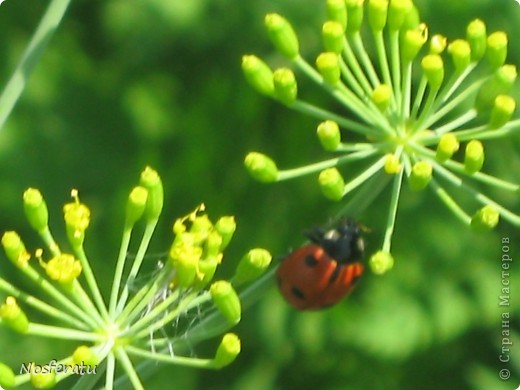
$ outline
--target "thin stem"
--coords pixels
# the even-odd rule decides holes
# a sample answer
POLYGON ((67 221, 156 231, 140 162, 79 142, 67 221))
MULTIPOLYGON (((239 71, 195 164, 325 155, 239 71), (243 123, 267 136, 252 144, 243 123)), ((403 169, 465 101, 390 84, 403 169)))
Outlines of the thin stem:
POLYGON ((448 194, 446 190, 440 186, 436 180, 432 178, 429 184, 432 187, 434 192, 448 208, 454 215, 456 217, 465 225, 469 226, 471 219, 460 207, 454 199, 448 194))
POLYGON ((395 174, 394 178, 391 197, 389 210, 383 243, 382 248, 384 252, 390 253, 391 245, 392 238, 394 230, 397 213, 398 205, 403 178, 404 171, 402 168, 396 176, 395 174))
POLYGON ((372 63, 367 53, 360 35, 359 30, 352 36, 353 40, 354 46, 358 53, 360 57, 362 63, 367 73, 373 88, 380 84, 379 79, 375 71, 372 63))
POLYGON ((454 132, 454 133, 459 141, 471 140, 476 138, 480 140, 487 139, 494 139, 504 137, 508 137, 512 135, 516 132, 520 132, 520 119, 516 119, 509 122, 505 125, 499 129, 491 129, 487 131, 481 131, 487 127, 486 125, 472 129, 463 130, 454 132))
MULTIPOLYGON (((389 31, 390 39, 390 48, 391 60, 392 80, 393 78, 392 87, 395 96, 396 102, 401 102, 401 76, 400 69, 401 71, 399 52, 400 54, 399 41, 399 30, 389 31)), ((402 116, 402 112, 399 110, 399 116, 402 116)))
POLYGON ((382 169, 385 164, 386 156, 383 156, 378 160, 371 166, 355 178, 349 181, 345 186, 343 192, 343 196, 344 196, 362 184, 363 184, 376 173, 382 169))
POLYGON ((121 283, 124 267, 132 232, 132 226, 126 227, 126 225, 123 234, 122 239, 115 270, 114 275, 110 297, 109 304, 109 314, 111 318, 114 318, 116 306, 117 306, 117 299, 121 283))
POLYGON ((119 362, 120 362, 131 382, 135 390, 144 390, 144 387, 141 382, 137 374, 136 370, 124 348, 118 347, 115 351, 119 362))
POLYGON ((102 341, 103 336, 92 332, 86 331, 82 331, 68 328, 52 326, 30 322, 27 334, 42 336, 52 338, 65 339, 72 340, 70 339, 86 341, 97 342, 102 341))
POLYGON ((355 76, 362 87, 366 95, 370 96, 372 88, 369 83, 358 62, 351 48, 347 38, 345 36, 344 40, 343 51, 343 55, 346 62, 352 70, 355 76))
POLYGON ((32 71, 39 60, 62 19, 71 0, 52 0, 47 9, 29 43, 22 57, 13 74, 9 80, 0 97, 0 129, 2 128, 21 94, 32 71))
POLYGON ((412 108, 411 116, 412 120, 416 118, 424 97, 425 92, 428 84, 426 76, 422 75, 417 91, 412 108))
POLYGON ((173 356, 165 354, 155 353, 150 351, 135 347, 131 346, 126 346, 125 349, 130 354, 152 360, 173 364, 187 366, 195 368, 214 368, 215 364, 213 359, 208 359, 194 358, 179 356, 173 356))
POLYGON ((354 161, 366 158, 378 152, 378 151, 375 147, 368 150, 363 150, 349 154, 339 157, 327 160, 297 168, 279 171, 277 181, 281 181, 286 180, 320 171, 324 169, 339 165, 350 161, 354 161))
POLYGON ((475 118, 477 115, 477 111, 473 108, 463 114, 459 116, 453 120, 435 129, 434 130, 436 135, 442 135, 456 129, 475 118))

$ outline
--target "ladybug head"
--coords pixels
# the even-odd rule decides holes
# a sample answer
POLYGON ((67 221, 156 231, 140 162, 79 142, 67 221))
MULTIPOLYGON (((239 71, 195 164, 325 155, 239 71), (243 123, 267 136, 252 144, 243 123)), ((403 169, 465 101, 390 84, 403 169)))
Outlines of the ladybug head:
POLYGON ((364 241, 361 234, 359 225, 351 218, 341 219, 336 227, 329 230, 325 230, 321 228, 316 228, 305 233, 305 234, 312 242, 321 246, 329 256, 341 264, 346 264, 361 261, 364 254, 364 241))

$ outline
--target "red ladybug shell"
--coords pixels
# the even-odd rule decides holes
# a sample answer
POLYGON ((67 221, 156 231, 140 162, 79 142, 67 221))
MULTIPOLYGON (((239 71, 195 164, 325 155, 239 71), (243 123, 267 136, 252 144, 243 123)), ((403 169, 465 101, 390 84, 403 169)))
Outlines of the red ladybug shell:
POLYGON ((360 262, 363 250, 363 242, 359 235, 359 231, 351 220, 336 229, 326 232, 316 229, 308 234, 312 241, 323 244, 314 243, 308 244, 291 253, 282 263, 277 270, 278 285, 281 293, 288 303, 300 310, 313 310, 325 308, 335 304, 352 291, 356 281, 362 274, 364 270, 364 265, 360 262), (331 252, 337 256, 339 261, 330 256, 331 252))

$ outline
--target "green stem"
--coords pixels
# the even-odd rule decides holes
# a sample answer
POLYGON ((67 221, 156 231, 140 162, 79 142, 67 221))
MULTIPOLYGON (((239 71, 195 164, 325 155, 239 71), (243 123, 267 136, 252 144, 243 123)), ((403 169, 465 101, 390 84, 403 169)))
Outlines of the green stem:
POLYGON ((346 62, 352 70, 359 83, 362 87, 366 95, 370 96, 372 89, 355 56, 349 43, 347 38, 345 36, 344 40, 343 51, 343 55, 346 62))
POLYGON ((432 178, 429 184, 433 189, 435 193, 454 215, 465 225, 469 226, 471 219, 460 207, 452 197, 448 194, 446 190, 439 185, 436 180, 432 178))
POLYGON ((68 328, 52 326, 30 322, 27 334, 34 335, 42 336, 50 338, 64 339, 71 340, 78 340, 94 342, 98 342, 103 340, 103 336, 95 333, 77 330, 68 328))
POLYGON ((505 125, 499 129, 491 129, 487 131, 481 131, 487 127, 486 125, 472 129, 463 130, 454 132, 454 133, 459 141, 462 141, 474 139, 484 140, 485 139, 494 139, 504 137, 509 137, 515 133, 520 131, 520 119, 516 119, 509 122, 505 125))
POLYGON ((383 156, 367 169, 365 170, 359 175, 347 183, 344 188, 343 195, 344 196, 362 184, 363 184, 376 173, 382 169, 385 164, 386 156, 383 156))
POLYGON ((403 178, 404 171, 402 168, 395 176, 393 181, 392 192, 389 210, 385 232, 382 248, 384 252, 390 253, 391 245, 392 238, 394 230, 397 213, 398 205, 403 178))
POLYGON ((360 35, 359 31, 352 35, 354 47, 356 49, 360 57, 362 63, 367 73, 373 88, 380 84, 379 79, 375 71, 372 63, 367 53, 360 35))
MULTIPOLYGON (((401 68, 400 63, 400 59, 399 52, 400 54, 399 41, 399 30, 389 31, 390 45, 391 63, 392 77, 393 81, 392 83, 392 87, 395 96, 396 102, 401 102, 401 75, 400 70, 401 68)), ((402 116, 402 112, 400 110, 397 115, 402 116)))
POLYGON ((434 130, 435 134, 440 136, 453 130, 461 126, 475 118, 476 118, 477 114, 477 110, 473 108, 462 114, 458 116, 453 120, 435 129, 434 130))
POLYGON ((0 97, 0 130, 3 126, 21 94, 32 71, 39 60, 62 19, 71 0, 52 0, 47 9, 29 43, 20 61, 2 93, 0 97))
POLYGON ((114 318, 116 306, 117 306, 117 299, 121 283, 125 262, 127 255, 132 232, 132 226, 128 227, 125 226, 123 233, 122 239, 115 270, 114 275, 110 297, 109 304, 109 314, 111 318, 114 318))
POLYGON ((120 347, 115 350, 118 360, 124 369, 132 384, 135 390, 144 390, 144 387, 141 382, 137 374, 136 370, 129 357, 127 353, 123 348, 120 347))

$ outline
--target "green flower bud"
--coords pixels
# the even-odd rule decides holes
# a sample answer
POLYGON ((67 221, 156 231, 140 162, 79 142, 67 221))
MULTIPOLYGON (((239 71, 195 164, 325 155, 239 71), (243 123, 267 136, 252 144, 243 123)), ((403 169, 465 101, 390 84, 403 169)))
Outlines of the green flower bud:
POLYGON ((385 252, 381 250, 371 256, 369 260, 369 265, 371 269, 374 274, 381 275, 392 269, 394 265, 394 260, 392 256, 389 252, 385 252))
POLYGON ((198 269, 200 258, 202 254, 202 251, 200 247, 193 246, 188 243, 178 243, 173 245, 169 252, 169 256, 168 258, 172 266, 175 270, 175 284, 182 288, 186 288, 190 287, 194 284, 198 269))
POLYGON ((317 135, 322 146, 326 151, 335 151, 338 147, 341 141, 341 135, 339 127, 337 123, 331 120, 327 120, 319 124, 317 128, 317 135))
POLYGON ((280 68, 275 71, 273 75, 273 79, 275 92, 275 97, 283 103, 287 105, 291 105, 295 101, 297 97, 297 84, 295 76, 292 70, 287 68, 280 68))
POLYGON ((466 38, 469 43, 471 50, 471 60, 476 61, 480 60, 484 55, 486 51, 487 39, 486 26, 483 21, 479 19, 476 19, 471 22, 468 25, 466 33, 466 38))
POLYGON ((29 188, 24 192, 23 197, 24 208, 25 214, 32 228, 38 232, 44 231, 48 226, 48 211, 47 206, 39 190, 33 188, 29 188))
POLYGON ((458 150, 460 145, 456 137, 453 133, 447 133, 442 135, 439 141, 436 152, 436 159, 440 162, 444 162, 451 158, 456 151, 458 150))
POLYGON ((445 49, 447 45, 447 39, 445 36, 438 34, 434 34, 430 40, 429 53, 430 54, 441 54, 445 49))
POLYGON ((202 242, 213 228, 213 225, 209 218, 207 214, 198 215, 194 212, 190 217, 191 222, 190 233, 194 233, 196 238, 197 238, 195 242, 200 245, 202 242))
POLYGON ((511 118, 516 108, 516 102, 514 98, 508 95, 498 95, 495 100, 491 113, 489 122, 489 126, 494 129, 500 128, 508 122, 511 118))
POLYGON ((381 32, 384 28, 386 24, 387 20, 388 10, 388 0, 369 0, 368 11, 368 22, 370 27, 373 32, 381 32))
POLYGON ((381 84, 374 88, 372 95, 372 100, 379 110, 383 112, 388 108, 391 102, 392 98, 392 90, 390 86, 386 84, 381 84))
POLYGON ((389 6, 388 13, 388 17, 387 24, 390 31, 394 31, 399 30, 402 26, 409 12, 413 11, 413 2, 410 0, 391 0, 389 6))
POLYGON ((148 195, 148 191, 144 187, 140 186, 135 186, 129 195, 127 203, 125 224, 127 228, 132 227, 142 216, 145 210, 148 195))
POLYGON ((253 55, 244 55, 242 58, 242 69, 248 83, 258 92, 263 95, 272 96, 274 92, 273 72, 267 64, 257 57, 253 55))
POLYGON ((42 263, 49 278, 56 281, 61 284, 65 285, 69 285, 81 274, 82 268, 81 263, 75 259, 73 255, 63 253, 59 255, 54 257, 46 264, 42 263))
POLYGON ((432 165, 425 161, 420 161, 415 163, 410 174, 408 183, 412 191, 419 191, 424 189, 428 185, 431 180, 432 176, 432 165))
POLYGON ((343 178, 339 171, 335 167, 331 167, 320 172, 318 180, 322 192, 324 196, 331 200, 338 201, 342 199, 344 191, 345 183, 343 178))
POLYGON ((421 62, 421 66, 430 86, 430 88, 434 90, 438 90, 442 84, 444 77, 444 66, 443 61, 441 56, 437 54, 430 54, 423 57, 421 62))
POLYGON ((223 256, 221 252, 218 256, 205 258, 199 261, 198 268, 198 272, 196 282, 193 286, 197 289, 201 289, 208 285, 212 280, 215 274, 217 267, 221 262, 223 256))
POLYGON ((268 250, 257 248, 249 251, 244 255, 237 266, 233 280, 234 284, 238 285, 250 282, 261 276, 271 263, 272 257, 268 250))
POLYGON ((494 104, 496 97, 501 94, 507 94, 513 86, 517 76, 516 66, 512 65, 505 65, 500 67, 494 75, 481 86, 477 94, 475 102, 475 107, 479 112, 492 108, 494 104))
POLYGON ((87 365, 91 367, 99 363, 99 359, 93 351, 92 349, 85 345, 80 346, 73 352, 72 357, 73 362, 78 365, 83 364, 87 365))
POLYGON ((473 216, 471 220, 471 228, 479 232, 483 232, 488 231, 496 227, 499 221, 500 215, 498 211, 494 207, 490 205, 486 205, 476 212, 473 216))
POLYGON ((223 316, 227 319, 230 324, 235 324, 239 322, 241 318, 241 304, 237 294, 229 282, 222 280, 213 283, 210 288, 210 292, 214 303, 217 307, 223 316))
POLYGON ((326 52, 318 55, 316 61, 316 65, 318 70, 325 81, 333 86, 337 84, 340 80, 341 73, 340 68, 338 54, 330 52, 326 52))
POLYGON ((31 256, 27 251, 24 244, 19 236, 16 232, 12 231, 8 231, 3 234, 2 239, 2 245, 7 256, 10 261, 17 267, 22 268, 26 267, 31 256))
POLYGON ((246 168, 251 176, 256 180, 262 182, 276 182, 278 175, 278 170, 276 165, 274 161, 267 156, 263 154, 255 152, 251 152, 247 154, 244 163, 246 168))
POLYGON ((413 5, 410 11, 407 13, 403 22, 401 30, 405 31, 410 30, 417 29, 421 23, 420 16, 418 8, 414 5, 413 5))
POLYGON ((0 308, 0 317, 4 323, 17 332, 23 334, 27 332, 29 326, 29 322, 27 316, 21 309, 18 305, 15 298, 11 296, 7 296, 5 303, 0 308))
POLYGON ((387 154, 386 157, 385 166, 384 164, 384 169, 387 174, 395 174, 399 173, 402 167, 400 163, 398 157, 393 154, 387 154))
POLYGON ((241 345, 240 340, 236 334, 228 333, 224 335, 222 340, 217 350, 215 355, 214 362, 215 368, 221 368, 226 366, 232 363, 237 357, 241 350, 241 345))
POLYGON ((15 386, 15 375, 13 371, 10 367, 5 364, 0 362, 0 387, 2 388, 6 388, 8 389, 15 386))
POLYGON ((404 35, 401 51, 402 59, 404 63, 409 63, 413 61, 422 47, 426 43, 428 36, 428 30, 425 24, 421 24, 418 29, 411 30, 407 30, 404 35))
POLYGON ((37 373, 33 369, 30 374, 30 380, 33 386, 37 389, 48 389, 53 388, 56 384, 56 374, 54 370, 50 372, 42 371, 37 373))
POLYGON ((222 238, 218 232, 214 230, 214 231, 210 232, 205 243, 205 256, 208 257, 214 257, 218 255, 221 251, 222 242, 222 238))
POLYGON ((470 174, 472 174, 478 171, 482 168, 484 160, 484 153, 483 144, 477 140, 473 140, 468 143, 466 147, 464 161, 465 171, 470 174))
POLYGON ((327 52, 333 52, 339 54, 342 52, 344 44, 344 36, 345 32, 342 26, 339 22, 333 21, 328 21, 323 24, 322 31, 322 36, 323 44, 327 52))
POLYGON ((488 61, 493 68, 498 68, 504 64, 507 56, 507 50, 508 40, 506 32, 499 31, 491 34, 487 39, 487 45, 486 56, 488 61))
POLYGON ((264 22, 271 40, 274 45, 281 54, 290 59, 295 59, 299 54, 299 44, 298 39, 290 23, 284 18, 278 14, 273 13, 265 16, 264 22))
POLYGON ((66 226, 67 234, 69 241, 74 247, 82 245, 84 240, 85 232, 89 225, 90 221, 90 211, 86 205, 80 203, 77 190, 72 190, 71 194, 74 200, 75 201, 64 205, 63 212, 64 210, 64 218, 66 226))
POLYGON ((347 25, 346 30, 348 34, 353 34, 359 31, 362 25, 363 19, 363 13, 364 11, 363 6, 364 0, 345 0, 346 5, 347 9, 347 25))
POLYGON ((236 224, 234 216, 226 216, 220 218, 215 225, 215 229, 220 235, 222 239, 220 250, 223 251, 227 246, 231 240, 236 229, 236 224))
POLYGON ((343 30, 345 30, 347 25, 347 13, 345 0, 327 0, 326 5, 327 19, 337 22, 342 26, 343 30))
POLYGON ((145 214, 148 221, 157 220, 161 214, 164 202, 164 194, 162 181, 158 173, 150 167, 146 167, 140 177, 140 185, 146 188, 148 192, 145 214))
POLYGON ((464 71, 469 65, 471 61, 471 49, 469 44, 466 40, 458 39, 448 45, 448 52, 451 56, 456 72, 460 73, 464 71))

